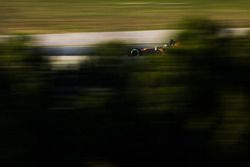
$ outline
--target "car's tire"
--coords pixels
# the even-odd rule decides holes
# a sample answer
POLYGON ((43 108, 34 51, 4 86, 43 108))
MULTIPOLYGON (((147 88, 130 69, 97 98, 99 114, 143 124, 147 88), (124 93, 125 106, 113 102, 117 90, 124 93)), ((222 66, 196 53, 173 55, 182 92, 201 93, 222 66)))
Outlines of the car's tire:
POLYGON ((131 50, 130 55, 133 56, 141 56, 142 54, 140 50, 140 49, 135 48, 131 50))

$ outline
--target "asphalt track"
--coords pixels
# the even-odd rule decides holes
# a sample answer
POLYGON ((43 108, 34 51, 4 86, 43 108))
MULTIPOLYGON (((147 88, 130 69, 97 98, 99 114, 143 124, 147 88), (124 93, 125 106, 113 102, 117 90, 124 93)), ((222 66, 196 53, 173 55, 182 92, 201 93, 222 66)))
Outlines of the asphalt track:
MULTIPOLYGON (((175 39, 176 34, 182 30, 152 30, 148 31, 132 31, 110 32, 98 32, 76 33, 52 34, 48 34, 32 35, 31 38, 34 39, 33 45, 43 46, 45 55, 88 55, 92 52, 94 47, 98 44, 107 42, 112 41, 118 41, 126 43, 131 45, 131 47, 136 46, 136 47, 153 46, 165 43, 170 39, 175 39)), ((244 35, 250 32, 250 28, 227 28, 220 34, 225 35, 230 35, 239 36, 244 35)), ((0 41, 5 38, 11 37, 9 36, 0 36, 0 41)))
MULTIPOLYGON (((111 41, 120 41, 131 45, 131 47, 146 47, 158 45, 167 42, 166 40, 175 39, 176 34, 182 30, 153 30, 149 31, 137 31, 115 32, 100 32, 78 33, 54 34, 49 34, 33 35, 30 37, 34 39, 32 45, 43 46, 43 51, 46 56, 50 61, 53 69, 78 69, 81 62, 87 61, 91 60, 91 56, 86 56, 92 53, 96 44, 103 43, 111 41)), ((229 35, 238 36, 245 35, 250 32, 250 28, 228 28, 223 31, 220 35, 229 35)), ((11 36, 0 36, 0 41, 11 36)))
MULTIPOLYGON (((172 38, 179 32, 182 30, 152 30, 150 31, 132 31, 110 32, 99 32, 77 33, 54 34, 33 35, 32 37, 36 40, 36 45, 38 45, 48 47, 56 47, 77 46, 89 46, 109 41, 120 41, 128 43, 139 44, 157 43, 161 43, 165 41, 164 40, 172 38)), ((250 31, 250 28, 229 28, 224 30, 223 34, 224 33, 232 35, 243 35, 250 31)))
MULTIPOLYGON (((150 31, 133 31, 111 32, 100 32, 78 33, 54 34, 33 35, 32 37, 35 41, 34 45, 37 45, 45 47, 45 53, 52 55, 86 55, 92 52, 93 48, 96 44, 103 43, 111 41, 120 41, 131 45, 132 46, 136 45, 137 47, 152 46, 164 43, 170 39, 174 39, 177 33, 182 30, 152 30, 150 31)), ((221 34, 224 35, 230 35, 239 36, 244 35, 250 32, 250 28, 229 28, 224 30, 221 34)))
POLYGON ((42 46, 50 47, 61 46, 89 46, 94 45, 99 43, 103 43, 109 41, 122 41, 122 42, 138 44, 143 43, 159 43, 163 41, 168 38, 172 37, 178 32, 180 31, 176 30, 152 30, 150 31, 132 31, 110 32, 100 32, 78 33, 56 34, 35 35, 31 37, 37 40, 36 44, 42 46))

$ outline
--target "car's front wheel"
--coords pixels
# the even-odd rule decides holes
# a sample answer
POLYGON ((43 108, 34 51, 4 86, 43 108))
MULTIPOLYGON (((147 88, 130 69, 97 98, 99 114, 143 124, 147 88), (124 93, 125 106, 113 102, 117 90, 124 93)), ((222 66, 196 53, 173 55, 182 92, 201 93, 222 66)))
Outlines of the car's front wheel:
POLYGON ((141 54, 141 51, 138 49, 135 48, 131 50, 130 55, 133 56, 141 56, 142 52, 141 54))

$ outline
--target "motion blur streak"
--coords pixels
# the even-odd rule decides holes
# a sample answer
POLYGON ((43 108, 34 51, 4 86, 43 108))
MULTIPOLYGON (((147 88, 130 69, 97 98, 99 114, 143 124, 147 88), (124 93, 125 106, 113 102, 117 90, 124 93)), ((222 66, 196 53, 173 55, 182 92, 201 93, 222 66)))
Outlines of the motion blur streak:
MULTIPOLYGON (((190 166, 194 167, 229 166, 246 167, 250 166, 250 112, 250 34, 245 31, 250 25, 249 16, 250 0, 218 0, 212 3, 207 0, 155 0, 150 6, 151 1, 138 0, 132 5, 121 5, 117 3, 130 3, 135 1, 107 0, 22 0, 0 0, 0 33, 9 37, 0 39, 0 154, 0 166, 41 167, 73 167, 77 166, 92 167, 127 167, 190 166), (100 41, 89 55, 64 55, 58 56, 45 54, 45 50, 54 49, 35 44, 32 33, 49 33, 98 31, 107 32, 113 31, 148 30, 154 29, 160 31, 164 29, 182 29, 173 38, 176 42, 176 47, 166 47, 166 53, 153 55, 126 56, 134 40, 128 41, 100 41), (245 28, 242 34, 230 34, 231 27, 245 28), (184 3, 182 4, 163 5, 160 3, 184 3), (195 15, 204 19, 190 19, 195 15)), ((63 53, 68 52, 62 47, 63 53)), ((52 47, 56 45, 51 41, 52 47)))

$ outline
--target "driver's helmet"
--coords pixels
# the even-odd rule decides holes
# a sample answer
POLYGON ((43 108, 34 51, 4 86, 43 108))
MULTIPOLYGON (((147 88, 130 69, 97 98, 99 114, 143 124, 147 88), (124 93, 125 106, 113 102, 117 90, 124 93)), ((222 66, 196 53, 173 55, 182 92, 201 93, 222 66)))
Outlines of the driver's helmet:
POLYGON ((176 42, 175 40, 171 39, 168 44, 170 45, 168 46, 174 46, 176 42))

